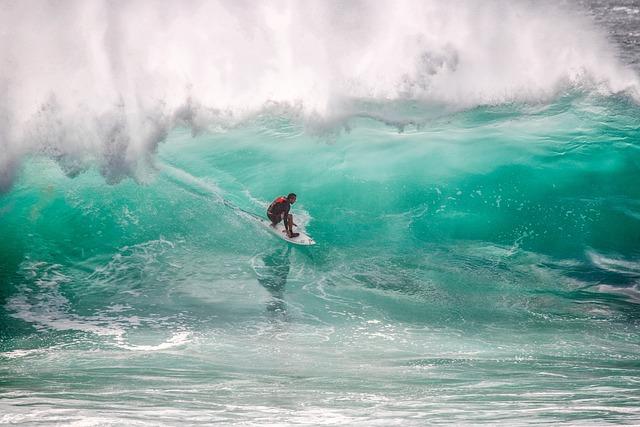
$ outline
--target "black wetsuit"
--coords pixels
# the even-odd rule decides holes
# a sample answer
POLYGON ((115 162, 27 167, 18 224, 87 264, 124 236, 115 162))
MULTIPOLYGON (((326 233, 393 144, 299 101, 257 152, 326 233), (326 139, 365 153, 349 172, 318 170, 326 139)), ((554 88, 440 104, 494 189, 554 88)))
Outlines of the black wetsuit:
POLYGON ((290 209, 291 205, 289 201, 284 197, 279 197, 274 200, 267 210, 267 215, 268 217, 274 225, 279 223, 280 221, 284 220, 284 224, 286 229, 288 226, 288 216, 290 209))

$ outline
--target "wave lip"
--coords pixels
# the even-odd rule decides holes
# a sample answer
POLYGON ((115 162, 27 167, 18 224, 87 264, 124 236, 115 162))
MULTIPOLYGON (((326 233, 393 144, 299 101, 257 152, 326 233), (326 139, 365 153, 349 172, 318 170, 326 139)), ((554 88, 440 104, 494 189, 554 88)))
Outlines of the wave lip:
POLYGON ((567 88, 577 87, 608 94, 625 92, 640 100, 638 76, 619 62, 616 49, 597 26, 580 11, 546 2, 513 4, 505 1, 444 3, 435 1, 402 0, 391 9, 379 2, 266 2, 248 9, 229 1, 191 2, 159 7, 155 2, 142 0, 127 4, 108 2, 17 2, 6 5, 0 13, 2 56, 0 71, 0 153, 0 188, 9 188, 25 155, 43 155, 56 159, 71 177, 96 164, 109 183, 131 176, 143 182, 153 166, 153 154, 158 143, 178 124, 197 130, 227 128, 278 104, 301 112, 304 117, 329 119, 348 113, 354 100, 394 101, 407 99, 462 108, 508 102, 537 102, 549 100, 567 88))

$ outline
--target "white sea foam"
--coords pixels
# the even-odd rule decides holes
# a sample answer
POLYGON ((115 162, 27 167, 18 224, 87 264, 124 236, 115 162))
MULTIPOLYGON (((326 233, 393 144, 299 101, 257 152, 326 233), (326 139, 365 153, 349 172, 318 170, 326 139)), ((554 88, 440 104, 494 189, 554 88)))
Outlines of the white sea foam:
POLYGON ((465 1, 452 2, 403 0, 390 4, 374 1, 299 1, 276 0, 257 3, 194 0, 161 4, 148 0, 125 2, 65 0, 6 2, 0 10, 0 160, 0 190, 9 188, 24 156, 35 153, 55 158, 69 176, 96 164, 110 183, 128 176, 145 180, 155 147, 178 123, 195 129, 226 127, 265 109, 294 110, 305 117, 325 119, 354 113, 354 100, 381 102, 408 99, 463 108, 480 104, 548 99, 564 86, 586 86, 607 93, 627 91, 638 96, 638 76, 620 64, 603 31, 584 15, 549 2, 465 1))
MULTIPOLYGON (((191 332, 183 330, 174 331, 168 339, 164 339, 158 344, 134 344, 128 341, 128 334, 141 325, 157 324, 167 319, 143 317, 125 314, 132 309, 126 305, 118 304, 110 305, 90 315, 76 313, 71 304, 60 288, 73 280, 64 273, 61 265, 34 261, 25 261, 21 266, 22 273, 31 281, 20 286, 20 292, 8 300, 5 306, 10 316, 28 323, 38 330, 77 331, 94 334, 113 340, 115 345, 126 350, 139 351, 161 351, 185 344, 190 341, 191 332)), ((40 353, 42 350, 15 350, 0 354, 0 356, 8 358, 18 358, 40 353)), ((173 244, 161 239, 135 247, 149 260, 149 256, 145 252, 152 246, 173 244)), ((92 276, 94 280, 109 276, 108 272, 118 268, 113 261, 92 276)), ((122 250, 129 251, 130 247, 122 250)))
POLYGON ((596 287, 600 292, 616 294, 626 297, 628 301, 635 303, 640 303, 640 283, 637 283, 630 286, 615 286, 603 284, 596 287))
POLYGON ((602 255, 592 250, 590 250, 586 253, 593 265, 605 271, 615 273, 632 276, 636 276, 640 275, 640 261, 625 259, 602 255))
POLYGON ((168 340, 157 345, 135 345, 125 342, 123 338, 120 335, 117 340, 119 347, 129 350, 136 351, 157 351, 164 350, 182 345, 183 345, 189 342, 190 333, 185 331, 181 331, 173 334, 168 340))
POLYGON ((45 350, 39 349, 33 349, 27 350, 19 349, 0 353, 0 357, 4 357, 10 359, 26 357, 40 354, 45 353, 45 350))

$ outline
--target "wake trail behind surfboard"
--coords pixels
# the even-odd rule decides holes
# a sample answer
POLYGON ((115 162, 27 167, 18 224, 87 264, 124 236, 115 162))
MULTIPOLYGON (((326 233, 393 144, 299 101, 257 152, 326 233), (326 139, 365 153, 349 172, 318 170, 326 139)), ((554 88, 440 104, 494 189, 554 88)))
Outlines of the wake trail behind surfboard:
POLYGON ((262 219, 259 215, 239 207, 228 200, 223 196, 224 192, 216 185, 201 178, 196 177, 181 169, 166 163, 161 163, 160 168, 169 180, 183 189, 193 194, 204 196, 211 197, 218 202, 223 204, 242 216, 249 216, 256 219, 262 219))
MULTIPOLYGON (((258 214, 242 208, 234 204, 223 196, 224 192, 221 188, 216 185, 201 178, 196 177, 183 170, 165 162, 158 164, 165 177, 181 188, 193 194, 206 197, 210 197, 234 211, 238 216, 246 218, 258 223, 273 232, 280 237, 292 243, 309 245, 316 243, 312 239, 303 232, 300 239, 290 239, 280 235, 281 230, 271 227, 270 222, 258 214)), ((257 200, 252 197, 253 200, 257 200)))

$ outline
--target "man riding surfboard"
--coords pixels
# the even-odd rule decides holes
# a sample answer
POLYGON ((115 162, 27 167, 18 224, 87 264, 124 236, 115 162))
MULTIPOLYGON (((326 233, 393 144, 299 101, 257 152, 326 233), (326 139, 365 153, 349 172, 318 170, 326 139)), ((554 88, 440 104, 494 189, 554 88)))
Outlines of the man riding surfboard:
POLYGON ((284 221, 285 231, 289 238, 298 237, 300 233, 293 232, 292 227, 298 225, 293 222, 293 216, 289 213, 291 205, 295 203, 297 196, 293 193, 289 193, 286 197, 282 196, 275 199, 267 209, 267 216, 271 222, 271 226, 275 227, 280 221, 284 221))

